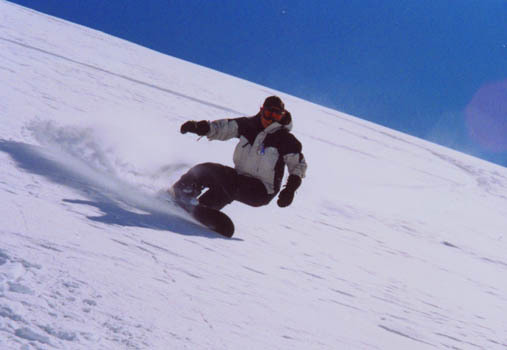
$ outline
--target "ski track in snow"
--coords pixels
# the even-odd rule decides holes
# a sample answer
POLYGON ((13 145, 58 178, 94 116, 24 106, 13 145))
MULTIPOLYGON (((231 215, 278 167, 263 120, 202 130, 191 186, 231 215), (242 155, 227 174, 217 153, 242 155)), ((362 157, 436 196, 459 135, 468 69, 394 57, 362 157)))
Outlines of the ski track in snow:
POLYGON ((0 0, 0 199, 0 349, 10 349, 506 349, 507 285, 503 276, 507 270, 505 231, 507 224, 507 173, 506 169, 284 94, 149 50, 122 40, 0 0), (192 165, 208 160, 230 165, 234 142, 210 143, 177 133, 182 120, 230 118, 256 112, 263 99, 273 92, 282 96, 295 118, 295 134, 302 140, 309 165, 308 175, 290 208, 280 209, 274 203, 256 210, 235 203, 224 210, 234 219, 237 229, 234 239, 224 239, 193 222, 159 194, 192 165))

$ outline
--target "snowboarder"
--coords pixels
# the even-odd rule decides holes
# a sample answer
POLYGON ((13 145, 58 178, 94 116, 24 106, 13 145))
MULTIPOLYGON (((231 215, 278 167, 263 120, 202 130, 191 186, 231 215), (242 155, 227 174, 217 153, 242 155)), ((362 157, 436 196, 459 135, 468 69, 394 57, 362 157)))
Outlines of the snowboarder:
POLYGON ((233 157, 235 168, 215 163, 204 163, 194 166, 174 184, 171 191, 178 202, 183 206, 202 206, 218 210, 235 200, 254 207, 266 205, 275 197, 280 190, 286 165, 289 173, 286 185, 278 197, 277 204, 281 207, 287 207, 292 203, 295 191, 299 188, 308 166, 302 153, 302 145, 290 131, 292 127, 292 118, 290 112, 286 110, 282 101, 278 96, 267 97, 256 116, 212 121, 187 121, 180 128, 181 134, 192 133, 206 137, 210 140, 227 140, 233 138, 239 138, 233 157), (205 188, 209 190, 200 195, 205 188))

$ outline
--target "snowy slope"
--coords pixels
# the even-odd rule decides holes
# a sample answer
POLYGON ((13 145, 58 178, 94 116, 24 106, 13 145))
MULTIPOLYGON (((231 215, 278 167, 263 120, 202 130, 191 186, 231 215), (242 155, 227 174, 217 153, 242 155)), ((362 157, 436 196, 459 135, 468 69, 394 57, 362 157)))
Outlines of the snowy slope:
POLYGON ((507 237, 507 173, 506 169, 266 88, 142 48, 131 43, 0 0, 0 331, 0 349, 456 349, 507 349, 507 237), (210 142, 178 133, 179 125, 187 119, 214 119, 255 114, 266 95, 281 94, 295 119, 294 132, 301 141, 310 168, 292 206, 281 210, 275 203, 256 209, 235 203, 224 210, 237 223, 234 239, 224 239, 186 220, 184 215, 155 196, 193 165, 207 160, 231 165, 234 142, 210 142))

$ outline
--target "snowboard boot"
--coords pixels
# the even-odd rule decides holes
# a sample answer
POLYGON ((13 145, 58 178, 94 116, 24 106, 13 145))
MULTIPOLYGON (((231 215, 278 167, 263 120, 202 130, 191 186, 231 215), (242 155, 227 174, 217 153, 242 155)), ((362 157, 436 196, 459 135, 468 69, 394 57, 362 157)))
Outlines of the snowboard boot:
POLYGON ((182 206, 185 210, 190 211, 192 207, 198 206, 199 202, 198 197, 201 193, 203 189, 201 185, 194 183, 186 183, 182 181, 178 181, 168 190, 169 194, 174 198, 178 205, 182 206))

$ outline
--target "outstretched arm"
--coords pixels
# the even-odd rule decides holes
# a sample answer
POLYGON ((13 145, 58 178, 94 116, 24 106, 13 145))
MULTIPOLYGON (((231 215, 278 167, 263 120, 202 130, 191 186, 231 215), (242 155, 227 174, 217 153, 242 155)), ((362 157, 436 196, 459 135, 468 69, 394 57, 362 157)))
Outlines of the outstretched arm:
POLYGON ((214 121, 210 122, 206 121, 188 121, 184 123, 181 127, 180 131, 184 134, 188 132, 196 134, 200 136, 206 136, 210 140, 227 140, 238 136, 238 124, 235 119, 221 119, 214 121))
POLYGON ((210 123, 210 130, 206 135, 209 140, 220 140, 225 141, 239 136, 238 133, 239 128, 238 126, 237 119, 220 119, 210 123))

